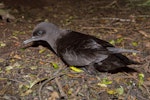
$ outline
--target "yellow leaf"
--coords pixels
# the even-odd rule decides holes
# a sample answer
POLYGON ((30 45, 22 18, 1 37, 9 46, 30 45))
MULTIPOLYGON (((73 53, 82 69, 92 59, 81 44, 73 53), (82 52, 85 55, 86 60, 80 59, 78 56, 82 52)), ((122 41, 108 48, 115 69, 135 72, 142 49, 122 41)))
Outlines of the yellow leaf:
POLYGON ((116 90, 107 90, 107 93, 112 95, 115 94, 116 94, 116 90))
POLYGON ((45 52, 46 49, 42 48, 44 49, 39 50, 39 53, 41 53, 45 52))
POLYGON ((76 72, 85 72, 79 68, 72 66, 70 66, 71 69, 76 72))
POLYGON ((38 68, 37 66, 31 66, 30 69, 34 70, 38 68))
POLYGON ((131 53, 135 56, 138 54, 136 53, 131 53))
POLYGON ((5 47, 7 45, 5 43, 1 42, 0 43, 0 47, 5 47))
POLYGON ((1 81, 7 80, 7 78, 0 78, 0 82, 1 81))
POLYGON ((107 87, 107 85, 102 83, 98 83, 97 85, 103 87, 107 87))
POLYGON ((69 89, 68 93, 70 96, 73 92, 73 89, 71 89, 73 88, 69 89))
POLYGON ((15 67, 11 66, 8 66, 4 69, 7 71, 9 71, 13 69, 15 67))

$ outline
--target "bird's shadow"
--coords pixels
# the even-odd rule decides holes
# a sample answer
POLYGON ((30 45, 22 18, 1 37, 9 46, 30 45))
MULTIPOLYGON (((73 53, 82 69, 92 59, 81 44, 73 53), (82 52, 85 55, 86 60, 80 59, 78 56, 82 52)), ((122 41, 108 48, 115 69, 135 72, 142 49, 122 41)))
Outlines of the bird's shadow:
POLYGON ((39 40, 41 41, 35 41, 33 42, 29 45, 22 47, 22 49, 26 49, 30 47, 37 47, 41 45, 42 46, 50 50, 54 53, 56 54, 49 44, 45 41, 39 40))
MULTIPOLYGON (((138 72, 138 71, 132 68, 126 67, 121 67, 123 68, 118 68, 114 70, 108 71, 108 73, 115 74, 119 72, 123 72, 130 73, 138 72)), ((97 70, 100 72, 103 72, 101 71, 97 70)))

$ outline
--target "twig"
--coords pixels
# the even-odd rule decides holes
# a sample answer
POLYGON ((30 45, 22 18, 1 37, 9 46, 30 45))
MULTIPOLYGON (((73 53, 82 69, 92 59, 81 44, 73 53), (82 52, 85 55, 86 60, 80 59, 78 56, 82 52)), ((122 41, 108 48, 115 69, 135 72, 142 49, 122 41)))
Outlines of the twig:
POLYGON ((146 31, 139 30, 138 32, 144 36, 148 38, 150 38, 150 35, 145 32, 146 31))
MULTIPOLYGON (((81 86, 80 86, 76 89, 75 93, 72 94, 71 97, 76 98, 79 91, 81 90, 81 86)), ((76 100, 78 99, 74 99, 76 100)))
POLYGON ((115 6, 119 7, 117 1, 118 0, 114 0, 114 1, 107 5, 105 8, 109 8, 113 6, 113 5, 117 5, 115 6))
POLYGON ((102 18, 100 19, 109 20, 117 21, 124 22, 135 22, 133 20, 129 19, 116 18, 102 18))
POLYGON ((64 98, 66 97, 66 95, 63 90, 62 87, 61 83, 59 81, 57 76, 55 79, 57 85, 60 92, 61 97, 64 98))
POLYGON ((74 96, 75 94, 76 96, 81 89, 81 85, 80 88, 79 86, 74 94, 74 96))
POLYGON ((140 17, 145 18, 149 18, 150 16, 150 15, 139 15, 135 17, 139 17, 140 19, 140 17))
POLYGON ((133 83, 130 87, 127 93, 127 95, 126 95, 124 100, 128 100, 129 95, 133 87, 134 85, 135 87, 135 83, 133 83))
POLYGON ((82 29, 105 29, 116 30, 116 29, 119 30, 126 30, 124 28, 120 28, 108 27, 103 27, 99 26, 101 27, 96 26, 94 27, 82 27, 82 29))
POLYGON ((62 73, 64 74, 59 74, 52 77, 51 77, 41 84, 41 85, 38 91, 39 99, 42 100, 43 100, 41 96, 41 91, 44 85, 50 81, 58 77, 60 77, 66 74, 67 73, 62 73))
POLYGON ((27 85, 26 84, 22 82, 15 79, 12 79, 8 78, 9 81, 11 81, 23 84, 23 85, 27 85))
POLYGON ((20 99, 14 96, 10 96, 9 94, 9 96, 5 95, 6 96, 0 97, 1 100, 20 100, 20 99))

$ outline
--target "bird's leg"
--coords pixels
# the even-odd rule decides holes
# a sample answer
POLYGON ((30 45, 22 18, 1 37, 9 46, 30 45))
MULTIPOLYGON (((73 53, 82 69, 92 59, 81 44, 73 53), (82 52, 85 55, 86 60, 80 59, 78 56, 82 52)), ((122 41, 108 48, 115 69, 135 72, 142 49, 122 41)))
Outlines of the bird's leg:
POLYGON ((96 75, 97 71, 93 65, 94 64, 90 64, 86 66, 85 66, 83 70, 88 73, 92 75, 96 75))

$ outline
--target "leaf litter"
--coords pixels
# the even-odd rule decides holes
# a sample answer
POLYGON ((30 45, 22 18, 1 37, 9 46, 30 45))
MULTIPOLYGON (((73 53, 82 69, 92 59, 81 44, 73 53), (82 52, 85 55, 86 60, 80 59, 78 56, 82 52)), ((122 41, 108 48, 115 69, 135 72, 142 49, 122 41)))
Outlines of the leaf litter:
MULTIPOLYGON (((58 2, 54 1, 48 1, 52 3, 50 8, 46 8, 44 11, 39 9, 33 9, 23 8, 18 12, 13 13, 18 17, 17 22, 7 23, 0 22, 1 27, 0 50, 0 92, 1 98, 12 97, 19 99, 30 100, 39 98, 39 94, 42 99, 55 100, 62 97, 61 93, 63 92, 66 96, 64 98, 72 100, 79 100, 83 99, 90 100, 90 99, 97 100, 102 100, 101 98, 113 99, 130 100, 146 100, 150 99, 149 93, 150 87, 149 83, 150 77, 150 59, 148 58, 150 49, 149 42, 149 37, 148 33, 150 32, 147 27, 150 25, 149 21, 149 17, 139 17, 134 17, 134 22, 130 21, 122 20, 123 19, 130 19, 130 14, 134 12, 139 16, 143 14, 132 9, 128 10, 120 10, 115 9, 115 6, 106 8, 102 8, 101 4, 102 5, 106 5, 111 3, 104 0, 103 3, 96 1, 95 2, 91 1, 85 3, 81 3, 81 10, 77 10, 79 4, 75 2, 70 1, 66 2, 62 1, 58 2), (38 21, 43 21, 45 20, 50 21, 57 24, 61 27, 68 28, 78 31, 97 36, 99 38, 110 41, 110 43, 119 47, 134 49, 145 51, 143 55, 135 54, 137 55, 128 55, 129 57, 141 62, 145 63, 139 66, 133 67, 141 72, 139 73, 118 73, 114 74, 106 73, 97 73, 96 77, 95 75, 90 75, 80 69, 73 66, 68 68, 62 61, 46 48, 37 47, 33 48, 32 47, 21 51, 22 44, 22 40, 23 41, 31 36, 32 29, 38 21), (14 46, 15 47, 20 47, 20 49, 13 50, 14 46), (8 53, 3 54, 4 50, 8 53), (118 19, 116 20, 112 19, 113 17, 118 19), (102 17, 104 17, 103 21, 101 21, 102 17), (56 83, 56 78, 59 78, 56 83), (41 85, 45 82, 46 83, 42 86, 41 85), (67 9, 63 6, 66 5, 67 9), (65 74, 62 77, 61 74, 65 74), (42 87, 39 91, 39 87, 42 87), (54 89, 49 88, 50 86, 54 89), (9 50, 12 50, 10 53, 9 50), (72 10, 74 11, 72 14, 72 10)), ((144 14, 148 14, 145 10, 144 14)))

